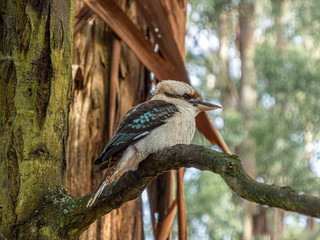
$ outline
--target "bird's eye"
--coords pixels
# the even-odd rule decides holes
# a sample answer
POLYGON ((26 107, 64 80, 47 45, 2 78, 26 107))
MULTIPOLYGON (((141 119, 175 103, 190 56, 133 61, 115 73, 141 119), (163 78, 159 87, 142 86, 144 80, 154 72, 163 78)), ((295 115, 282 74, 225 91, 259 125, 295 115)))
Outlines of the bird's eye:
POLYGON ((184 94, 183 97, 184 99, 189 100, 191 99, 190 95, 186 94, 184 94))

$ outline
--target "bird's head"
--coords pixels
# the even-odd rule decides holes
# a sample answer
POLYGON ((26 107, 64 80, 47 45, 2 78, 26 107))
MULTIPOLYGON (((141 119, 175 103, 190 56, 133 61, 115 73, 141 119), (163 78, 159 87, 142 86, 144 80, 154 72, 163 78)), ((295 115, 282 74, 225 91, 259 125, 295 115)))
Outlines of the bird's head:
POLYGON ((155 91, 152 97, 152 100, 163 100, 174 104, 182 107, 193 108, 196 112, 213 110, 216 109, 221 108, 220 106, 203 101, 203 98, 199 92, 194 88, 188 84, 180 81, 169 80, 165 80, 157 84, 155 91))

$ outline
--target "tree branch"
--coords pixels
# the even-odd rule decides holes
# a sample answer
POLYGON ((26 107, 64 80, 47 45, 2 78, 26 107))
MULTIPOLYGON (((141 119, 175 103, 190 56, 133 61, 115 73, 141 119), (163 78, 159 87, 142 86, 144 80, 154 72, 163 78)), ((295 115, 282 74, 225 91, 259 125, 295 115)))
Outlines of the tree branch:
POLYGON ((76 206, 71 209, 69 219, 65 229, 69 237, 79 235, 94 221, 99 217, 110 212, 112 210, 118 208, 124 203, 133 199, 140 195, 141 193, 154 178, 171 169, 178 169, 181 167, 194 167, 198 169, 211 171, 220 175, 231 189, 239 196, 253 202, 303 214, 309 216, 320 218, 320 198, 295 190, 289 187, 281 187, 258 182, 251 178, 244 170, 240 161, 237 156, 219 152, 201 146, 191 145, 177 145, 161 151, 149 157, 140 164, 138 170, 125 173, 119 180, 114 182, 107 186, 102 195, 95 205, 90 208, 86 208, 87 201, 89 200, 91 193, 85 196, 76 200, 76 206))

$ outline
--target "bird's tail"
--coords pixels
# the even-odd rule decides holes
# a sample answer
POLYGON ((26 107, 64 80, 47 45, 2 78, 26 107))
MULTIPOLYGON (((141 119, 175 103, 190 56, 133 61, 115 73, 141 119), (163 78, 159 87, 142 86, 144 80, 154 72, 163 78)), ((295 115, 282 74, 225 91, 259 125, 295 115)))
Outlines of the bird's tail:
POLYGON ((104 179, 101 183, 97 190, 96 191, 91 197, 87 204, 87 208, 92 206, 95 202, 96 200, 101 194, 105 187, 108 183, 108 180, 106 179, 104 179))
POLYGON ((99 196, 100 196, 104 189, 109 183, 112 177, 114 172, 115 168, 114 166, 113 168, 109 169, 107 173, 105 174, 104 178, 93 195, 91 197, 87 204, 87 208, 92 206, 95 202, 99 196))

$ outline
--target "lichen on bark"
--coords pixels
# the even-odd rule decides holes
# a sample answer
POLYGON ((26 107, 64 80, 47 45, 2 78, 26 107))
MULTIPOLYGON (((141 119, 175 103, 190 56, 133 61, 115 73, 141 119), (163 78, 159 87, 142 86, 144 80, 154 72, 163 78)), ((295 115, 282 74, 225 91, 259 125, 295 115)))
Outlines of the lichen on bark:
MULTIPOLYGON (((66 186, 66 178, 65 151, 68 133, 68 113, 71 100, 71 68, 74 7, 74 1, 16 1, 10 0, 0 4, 0 21, 0 53, 0 161, 0 182, 2 186, 0 193, 1 216, 0 223, 0 231, 2 235, 10 239, 30 239, 48 236, 53 233, 54 228, 47 226, 39 228, 39 224, 35 226, 38 230, 29 235, 23 235, 26 230, 26 223, 39 211, 45 194, 55 195, 59 188, 66 186)), ((34 228, 30 228, 31 233, 34 228)))

